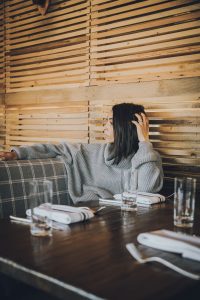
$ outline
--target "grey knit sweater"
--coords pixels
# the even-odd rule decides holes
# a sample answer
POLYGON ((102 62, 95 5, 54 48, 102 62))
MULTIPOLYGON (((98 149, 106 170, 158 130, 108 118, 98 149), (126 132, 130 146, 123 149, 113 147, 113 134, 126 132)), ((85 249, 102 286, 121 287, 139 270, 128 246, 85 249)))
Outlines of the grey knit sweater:
POLYGON ((68 175, 68 185, 69 193, 74 203, 82 201, 111 197, 114 194, 122 192, 121 176, 124 169, 129 169, 131 176, 131 189, 133 190, 137 187, 139 191, 153 192, 157 192, 162 188, 163 178, 162 162, 158 153, 154 151, 150 142, 140 142, 138 151, 133 155, 123 160, 117 165, 113 165, 113 157, 111 153, 111 144, 75 144, 63 143, 58 145, 48 144, 38 144, 31 146, 16 147, 12 149, 17 153, 19 159, 27 159, 48 158, 59 157, 64 163, 66 167, 68 175))

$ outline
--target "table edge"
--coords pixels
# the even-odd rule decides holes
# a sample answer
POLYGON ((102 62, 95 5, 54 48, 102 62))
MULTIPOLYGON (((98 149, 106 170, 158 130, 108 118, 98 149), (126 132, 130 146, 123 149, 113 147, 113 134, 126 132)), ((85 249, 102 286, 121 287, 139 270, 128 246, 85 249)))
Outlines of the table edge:
MULTIPOLYGON (((82 289, 69 284, 50 276, 26 267, 6 258, 0 257, 0 272, 13 278, 17 280, 32 286, 36 288, 45 292, 49 292, 54 295, 62 299, 66 299, 67 293, 72 297, 80 296, 80 298, 88 299, 93 300, 102 300, 104 299, 82 289)), ((72 299, 74 298, 69 298, 72 299)))

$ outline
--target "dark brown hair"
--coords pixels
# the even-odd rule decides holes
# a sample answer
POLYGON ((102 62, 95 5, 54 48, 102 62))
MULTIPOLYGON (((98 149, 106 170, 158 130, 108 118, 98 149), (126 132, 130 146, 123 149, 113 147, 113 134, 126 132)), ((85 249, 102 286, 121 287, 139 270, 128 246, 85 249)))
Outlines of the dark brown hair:
POLYGON ((123 158, 127 158, 128 156, 133 154, 137 152, 139 146, 138 145, 138 138, 136 126, 130 121, 137 120, 134 113, 145 113, 143 105, 138 105, 130 103, 122 103, 113 106, 112 111, 113 109, 113 125, 114 139, 113 146, 112 150, 114 155, 114 164, 118 164, 123 158))

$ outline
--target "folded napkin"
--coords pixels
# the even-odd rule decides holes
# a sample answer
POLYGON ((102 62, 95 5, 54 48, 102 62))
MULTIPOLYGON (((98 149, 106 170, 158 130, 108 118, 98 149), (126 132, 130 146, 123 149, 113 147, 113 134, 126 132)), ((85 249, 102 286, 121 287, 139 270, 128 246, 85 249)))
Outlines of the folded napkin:
POLYGON ((191 236, 187 234, 183 233, 179 233, 171 231, 165 230, 159 230, 155 231, 144 233, 139 234, 137 238, 138 242, 146 246, 162 250, 181 254, 183 256, 182 257, 200 261, 200 237, 195 236, 191 236))
MULTIPOLYGON (((163 202, 165 201, 165 197, 163 195, 151 193, 143 192, 137 192, 137 199, 136 201, 138 206, 149 206, 154 204, 163 202)), ((135 197, 135 193, 128 192, 124 192, 123 195, 128 198, 135 197)), ((119 203, 119 199, 120 201, 122 197, 122 194, 116 194, 113 196, 119 203)))
POLYGON ((121 206, 121 199, 109 199, 99 198, 99 203, 101 204, 105 204, 117 206, 121 206))
MULTIPOLYGON (((86 207, 75 207, 64 205, 50 205, 49 203, 45 203, 34 209, 35 213, 36 214, 43 217, 46 217, 56 222, 65 224, 69 224, 73 223, 87 220, 93 217, 94 215, 93 211, 90 208, 86 207)), ((26 216, 31 216, 31 211, 29 208, 26 212, 26 216)))

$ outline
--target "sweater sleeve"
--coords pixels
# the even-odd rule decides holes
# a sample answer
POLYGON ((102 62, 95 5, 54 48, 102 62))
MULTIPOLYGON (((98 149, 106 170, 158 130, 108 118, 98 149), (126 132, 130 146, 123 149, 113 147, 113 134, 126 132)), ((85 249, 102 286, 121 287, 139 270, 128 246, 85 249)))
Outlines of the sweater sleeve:
POLYGON ((149 142, 140 142, 139 144, 139 148, 137 152, 132 159, 132 175, 133 189, 137 188, 139 190, 137 191, 146 192, 157 192, 162 188, 163 182, 163 174, 162 163, 160 155, 154 150, 153 149, 152 144, 149 142))
POLYGON ((67 151, 67 148, 65 144, 54 145, 52 144, 34 144, 36 145, 28 146, 14 147, 10 150, 16 152, 18 159, 38 159, 53 158, 57 156, 63 155, 67 159, 70 164, 71 160, 71 155, 70 151, 67 151))

